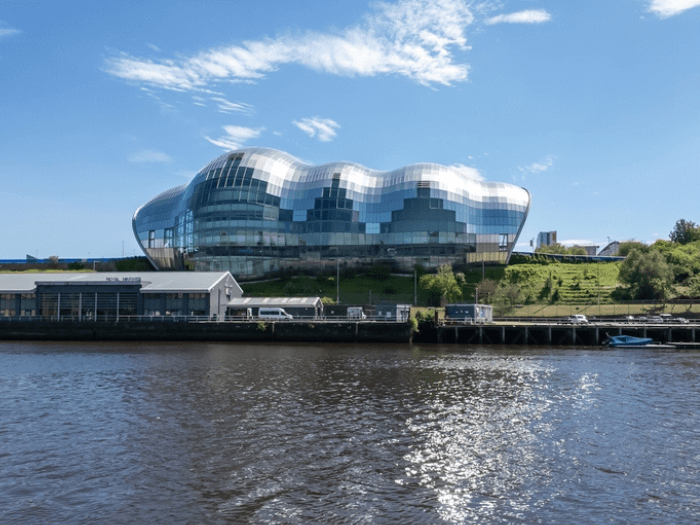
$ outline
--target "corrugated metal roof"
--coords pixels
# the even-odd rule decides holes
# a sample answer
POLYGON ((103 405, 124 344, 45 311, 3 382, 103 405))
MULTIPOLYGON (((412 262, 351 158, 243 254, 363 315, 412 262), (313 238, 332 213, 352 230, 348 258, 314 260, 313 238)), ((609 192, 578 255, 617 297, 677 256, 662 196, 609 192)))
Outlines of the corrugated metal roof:
POLYGON ((286 306, 301 307, 316 307, 322 304, 320 297, 248 297, 244 298, 234 298, 227 303, 227 307, 282 307, 286 306))
MULTIPOLYGON (((219 282, 227 276, 230 272, 75 272, 58 272, 56 273, 32 273, 0 274, 0 293, 31 293, 35 291, 37 282, 61 283, 63 282, 72 284, 91 283, 122 282, 128 284, 139 278, 142 284, 141 293, 185 292, 184 293, 208 292, 219 282)), ((243 291, 231 275, 237 294, 243 291)))

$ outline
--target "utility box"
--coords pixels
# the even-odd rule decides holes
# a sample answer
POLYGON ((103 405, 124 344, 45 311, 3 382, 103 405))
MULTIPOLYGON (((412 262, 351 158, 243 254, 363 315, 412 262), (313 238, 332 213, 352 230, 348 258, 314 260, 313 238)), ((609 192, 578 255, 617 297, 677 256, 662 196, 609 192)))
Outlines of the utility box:
POLYGON ((491 305, 481 304, 449 304, 445 306, 445 319, 449 321, 460 321, 476 323, 488 323, 493 322, 493 308, 491 305))
POLYGON ((380 320, 402 322, 407 322, 410 316, 411 305, 401 304, 376 304, 376 319, 380 320))

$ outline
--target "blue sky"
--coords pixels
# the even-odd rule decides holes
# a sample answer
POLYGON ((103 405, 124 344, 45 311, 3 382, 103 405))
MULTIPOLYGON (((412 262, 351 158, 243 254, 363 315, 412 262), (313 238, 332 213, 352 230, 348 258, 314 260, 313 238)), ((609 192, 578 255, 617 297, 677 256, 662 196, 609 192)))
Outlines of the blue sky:
POLYGON ((161 191, 188 182, 202 166, 232 147, 257 146, 276 147, 312 164, 348 160, 382 171, 422 161, 457 166, 476 177, 521 185, 532 193, 531 211, 516 249, 527 250, 539 231, 558 230, 559 241, 605 243, 610 240, 667 238, 677 218, 700 222, 698 199, 700 167, 700 0, 593 0, 582 2, 543 0, 468 1, 456 0, 257 2, 10 2, 0 2, 0 258, 47 257, 107 257, 140 255, 130 227, 133 211, 161 191))

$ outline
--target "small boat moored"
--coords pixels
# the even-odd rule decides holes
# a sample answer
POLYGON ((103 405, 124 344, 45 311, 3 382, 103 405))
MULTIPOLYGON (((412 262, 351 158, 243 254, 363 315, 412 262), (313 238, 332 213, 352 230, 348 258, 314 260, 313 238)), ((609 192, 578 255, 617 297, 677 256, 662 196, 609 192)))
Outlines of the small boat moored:
POLYGON ((611 336, 606 334, 607 338, 602 342, 606 347, 613 348, 674 348, 673 345, 668 345, 657 343, 651 338, 630 336, 628 335, 623 335, 611 336))

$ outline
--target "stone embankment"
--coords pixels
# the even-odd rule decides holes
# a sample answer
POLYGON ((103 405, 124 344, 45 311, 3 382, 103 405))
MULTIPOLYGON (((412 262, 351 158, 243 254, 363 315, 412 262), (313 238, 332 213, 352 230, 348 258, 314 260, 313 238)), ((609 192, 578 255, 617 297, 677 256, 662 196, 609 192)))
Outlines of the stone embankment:
POLYGON ((466 345, 598 346, 602 345, 608 335, 628 335, 653 338, 658 343, 684 345, 688 348, 700 347, 700 324, 680 325, 629 325, 622 323, 600 323, 585 325, 570 325, 539 323, 508 324, 504 323, 444 325, 414 334, 410 323, 355 321, 309 321, 286 322, 144 322, 6 321, 0 322, 0 340, 111 341, 208 341, 231 342, 346 342, 373 343, 407 343, 411 342, 466 345))
POLYGON ((411 338, 411 323, 371 322, 317 322, 313 321, 291 322, 133 322, 21 321, 2 321, 0 325, 0 340, 115 341, 181 341, 310 342, 409 342, 411 338))

